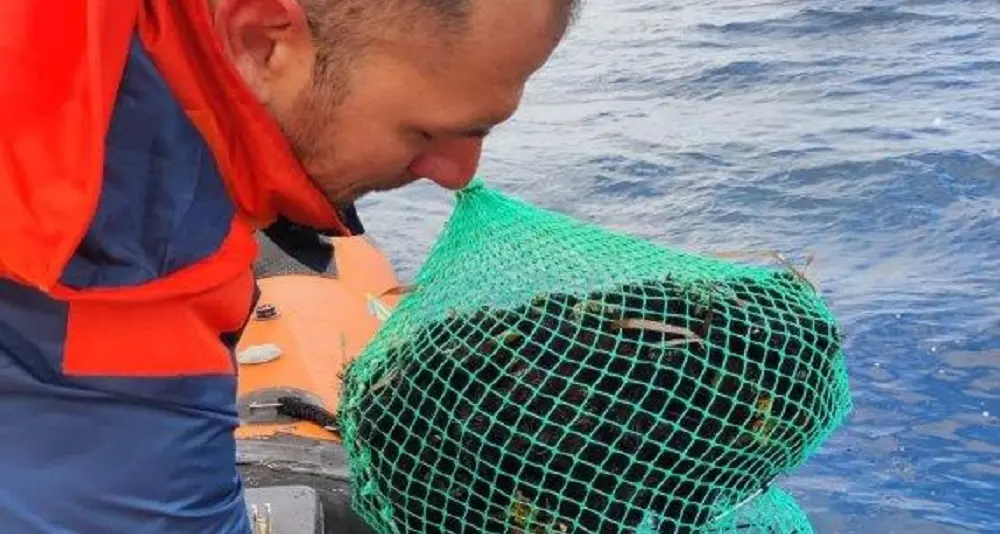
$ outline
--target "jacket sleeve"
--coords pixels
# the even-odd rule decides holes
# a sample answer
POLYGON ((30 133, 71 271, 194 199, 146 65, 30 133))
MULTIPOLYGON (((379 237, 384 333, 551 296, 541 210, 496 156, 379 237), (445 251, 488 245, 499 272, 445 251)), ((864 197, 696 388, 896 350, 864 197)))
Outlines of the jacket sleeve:
POLYGON ((139 6, 139 0, 0 0, 0 276, 49 291, 57 282, 63 267, 85 232, 97 202, 101 184, 104 138, 139 6))

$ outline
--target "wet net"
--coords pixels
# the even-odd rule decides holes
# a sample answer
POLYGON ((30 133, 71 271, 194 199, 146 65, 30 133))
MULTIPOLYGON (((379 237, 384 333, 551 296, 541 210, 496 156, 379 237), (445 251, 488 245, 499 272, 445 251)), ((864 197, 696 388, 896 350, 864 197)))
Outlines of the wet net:
POLYGON ((837 323, 811 284, 794 268, 750 263, 667 248, 539 208, 477 182, 458 194, 456 208, 406 295, 369 345, 346 370, 339 414, 358 512, 378 533, 680 533, 713 532, 809 533, 809 523, 790 497, 770 484, 805 461, 846 416, 851 404, 837 323))

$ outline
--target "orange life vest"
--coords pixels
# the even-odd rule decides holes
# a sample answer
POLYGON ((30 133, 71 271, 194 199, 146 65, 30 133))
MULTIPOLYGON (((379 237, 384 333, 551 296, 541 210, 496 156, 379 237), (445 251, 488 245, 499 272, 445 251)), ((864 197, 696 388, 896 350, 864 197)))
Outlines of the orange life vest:
POLYGON ((0 5, 0 419, 0 522, 11 533, 244 534, 248 531, 234 458, 236 368, 232 351, 257 296, 251 266, 258 250, 252 233, 280 218, 345 235, 353 232, 308 179, 277 126, 227 62, 215 38, 206 0, 3 0, 0 5))

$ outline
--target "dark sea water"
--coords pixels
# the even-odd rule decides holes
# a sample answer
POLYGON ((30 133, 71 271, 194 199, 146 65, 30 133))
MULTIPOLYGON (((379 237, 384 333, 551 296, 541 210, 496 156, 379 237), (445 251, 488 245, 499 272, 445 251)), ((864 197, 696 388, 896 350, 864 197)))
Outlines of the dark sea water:
MULTIPOLYGON (((506 191, 549 208, 667 244, 699 250, 775 249, 794 257, 816 255, 807 273, 819 284, 844 327, 856 407, 849 420, 802 469, 781 483, 803 504, 819 533, 1000 533, 1000 0, 590 0, 583 17, 549 64, 529 85, 521 111, 488 141, 481 176, 506 191)), ((402 279, 413 275, 449 212, 452 197, 430 186, 418 185, 364 200, 360 211, 371 233, 393 258, 402 279)))

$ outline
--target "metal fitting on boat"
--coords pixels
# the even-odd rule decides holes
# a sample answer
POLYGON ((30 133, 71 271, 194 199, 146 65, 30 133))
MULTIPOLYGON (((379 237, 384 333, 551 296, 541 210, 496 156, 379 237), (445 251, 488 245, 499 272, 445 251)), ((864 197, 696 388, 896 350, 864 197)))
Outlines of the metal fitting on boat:
POLYGON ((254 532, 254 534, 274 534, 272 529, 273 525, 272 518, 272 512, 270 503, 266 503, 263 514, 262 515, 257 505, 252 505, 251 510, 251 520, 254 532))
POLYGON ((263 304, 256 307, 255 312, 255 319, 259 321, 269 320, 276 318, 279 314, 278 309, 274 305, 270 304, 263 304))

